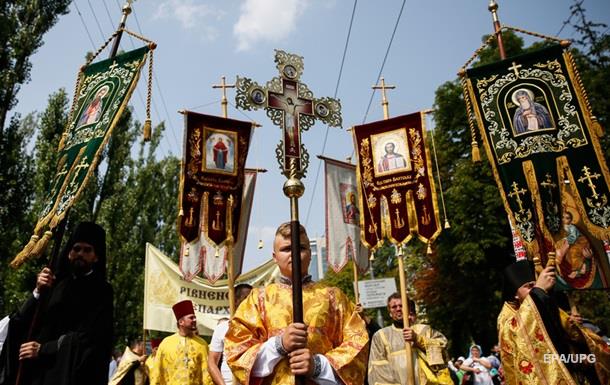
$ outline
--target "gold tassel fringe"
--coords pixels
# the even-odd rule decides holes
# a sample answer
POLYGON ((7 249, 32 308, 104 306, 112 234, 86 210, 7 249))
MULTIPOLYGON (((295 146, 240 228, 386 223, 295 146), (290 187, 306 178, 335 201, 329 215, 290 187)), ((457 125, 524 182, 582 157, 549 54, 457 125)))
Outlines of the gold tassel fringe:
POLYGON ((23 249, 18 253, 10 264, 10 267, 17 268, 24 262, 28 259, 30 255, 32 250, 38 241, 40 237, 34 234, 31 237, 29 241, 23 249))
POLYGON ((44 235, 38 241, 34 247, 31 251, 31 256, 38 256, 42 254, 46 249, 53 235, 54 234, 50 231, 45 231, 44 235))
POLYGON ((472 161, 475 163, 481 162, 480 152, 479 150, 478 143, 475 141, 474 140, 471 144, 472 148, 472 161))
POLYGON ((449 229, 451 228, 448 219, 445 219, 444 225, 444 229, 449 229))
POLYGON ((427 250, 427 254, 429 255, 433 254, 433 250, 432 249, 431 244, 432 243, 428 242, 427 250))
POLYGON ((143 131, 143 138, 145 142, 147 142, 151 140, 152 129, 151 124, 151 119, 146 119, 144 124, 143 131))

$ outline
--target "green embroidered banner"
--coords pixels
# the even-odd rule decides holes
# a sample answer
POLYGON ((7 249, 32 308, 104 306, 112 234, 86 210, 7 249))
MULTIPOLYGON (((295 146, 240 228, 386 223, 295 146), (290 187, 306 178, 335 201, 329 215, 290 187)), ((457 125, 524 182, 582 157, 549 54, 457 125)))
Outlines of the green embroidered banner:
POLYGON ((86 185, 89 178, 94 172, 104 147, 108 141, 116 124, 128 102, 137 84, 141 68, 146 60, 150 48, 146 46, 84 67, 81 72, 69 123, 62 137, 58 150, 59 155, 56 170, 46 202, 41 212, 31 240, 10 264, 16 268, 29 258, 40 255, 46 247, 54 229, 66 215, 68 211, 86 185))
POLYGON ((598 136, 602 135, 601 128, 593 116, 572 57, 568 50, 557 44, 540 50, 484 66, 469 69, 466 73, 466 97, 470 98, 478 124, 507 213, 518 234, 522 239, 531 258, 539 258, 545 265, 550 252, 555 252, 559 286, 563 288, 607 288, 610 275, 608 257, 610 229, 609 172, 599 145, 598 136))

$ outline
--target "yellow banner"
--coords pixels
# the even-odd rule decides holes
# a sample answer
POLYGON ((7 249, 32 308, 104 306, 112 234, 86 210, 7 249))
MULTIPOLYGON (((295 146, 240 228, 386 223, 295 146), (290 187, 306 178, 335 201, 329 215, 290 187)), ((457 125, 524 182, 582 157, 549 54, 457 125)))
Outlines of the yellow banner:
MULTIPOLYGON (((213 286, 205 283, 203 279, 196 277, 190 282, 184 280, 177 264, 151 244, 147 244, 146 251, 144 295, 144 316, 143 325, 144 329, 171 332, 176 332, 176 321, 172 309, 172 305, 184 299, 189 299, 194 303, 200 335, 211 335, 219 319, 229 316, 228 284, 227 280, 220 280, 213 286)), ((264 264, 242 275, 236 280, 236 284, 247 283, 254 287, 263 286, 274 280, 280 273, 274 261, 270 260, 264 264)))

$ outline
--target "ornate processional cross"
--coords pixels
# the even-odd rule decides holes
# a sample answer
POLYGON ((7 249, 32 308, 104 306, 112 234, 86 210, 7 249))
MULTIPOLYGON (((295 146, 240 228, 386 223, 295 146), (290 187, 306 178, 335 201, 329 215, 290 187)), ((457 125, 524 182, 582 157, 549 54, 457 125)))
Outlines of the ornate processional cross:
POLYGON ((326 97, 322 98, 314 98, 312 93, 305 84, 298 81, 303 72, 303 57, 276 49, 275 58, 276 66, 280 76, 272 79, 263 87, 250 79, 238 77, 236 83, 236 107, 248 110, 265 109, 269 118, 282 129, 282 139, 276 149, 276 156, 283 174, 287 177, 294 176, 298 179, 304 177, 309 161, 309 155, 301 141, 301 132, 306 131, 314 124, 316 118, 331 126, 341 126, 341 106, 338 100, 326 97))
POLYGON ((520 198, 520 195, 525 195, 527 192, 527 190, 518 188, 518 184, 514 181, 512 185, 513 189, 512 192, 507 195, 510 197, 514 197, 519 207, 519 212, 522 213, 525 211, 523 207, 523 202, 520 198))

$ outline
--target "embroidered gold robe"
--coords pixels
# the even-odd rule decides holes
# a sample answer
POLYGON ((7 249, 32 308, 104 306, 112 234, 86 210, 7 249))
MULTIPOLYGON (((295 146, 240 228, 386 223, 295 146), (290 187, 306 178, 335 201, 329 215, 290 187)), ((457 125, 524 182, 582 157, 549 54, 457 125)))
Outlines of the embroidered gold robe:
MULTIPOLYGON (((552 342, 536 305, 530 294, 525 299, 518 309, 505 302, 498 318, 499 341, 501 350, 501 358, 507 384, 511 385, 526 384, 530 385, 547 384, 575 385, 579 383, 568 370, 552 342)), ((600 337, 585 329, 568 321, 568 314, 559 309, 561 326, 568 335, 572 344, 586 344, 590 352, 595 354, 595 371, 601 384, 610 384, 610 350, 600 337)))
POLYGON ((119 385, 123 379, 130 371, 133 365, 137 365, 137 367, 130 375, 134 375, 134 385, 144 385, 146 378, 146 373, 144 367, 140 365, 139 361, 140 357, 136 354, 128 347, 126 347, 118 367, 116 371, 109 382, 109 385, 119 385))
MULTIPOLYGON (((354 306, 339 289, 318 283, 311 282, 303 285, 303 306, 304 322, 308 327, 308 338, 307 345, 313 354, 324 354, 338 377, 347 385, 363 385, 366 366, 368 337, 364 322, 354 310, 354 306)), ((240 306, 231 320, 225 340, 225 354, 227 362, 233 373, 242 384, 250 384, 252 367, 262 344, 270 338, 281 334, 292 321, 292 293, 291 286, 280 283, 273 283, 262 289, 255 288, 240 306)), ((262 384, 269 385, 283 385, 294 384, 294 377, 291 373, 286 356, 275 367, 271 375, 263 379, 262 384)), ((308 380, 308 384, 315 383, 308 380)))
MULTIPOLYGON (((372 339, 368 368, 368 380, 370 385, 398 385, 407 383, 405 343, 401 328, 391 325, 376 332, 372 339)), ((444 335, 427 325, 416 324, 412 326, 417 336, 416 343, 412 345, 412 352, 416 359, 412 360, 415 366, 416 380, 419 385, 427 385, 440 384, 453 385, 446 363, 445 352, 447 341, 444 335)))
POLYGON ((177 333, 164 339, 161 343, 157 351, 151 378, 151 385, 211 385, 212 381, 207 371, 208 350, 208 345, 200 336, 184 337, 177 333))
POLYGON ((154 355, 152 354, 148 356, 144 364, 144 368, 147 375, 149 379, 149 383, 152 384, 154 383, 153 375, 155 374, 154 370, 156 358, 156 351, 154 355))

